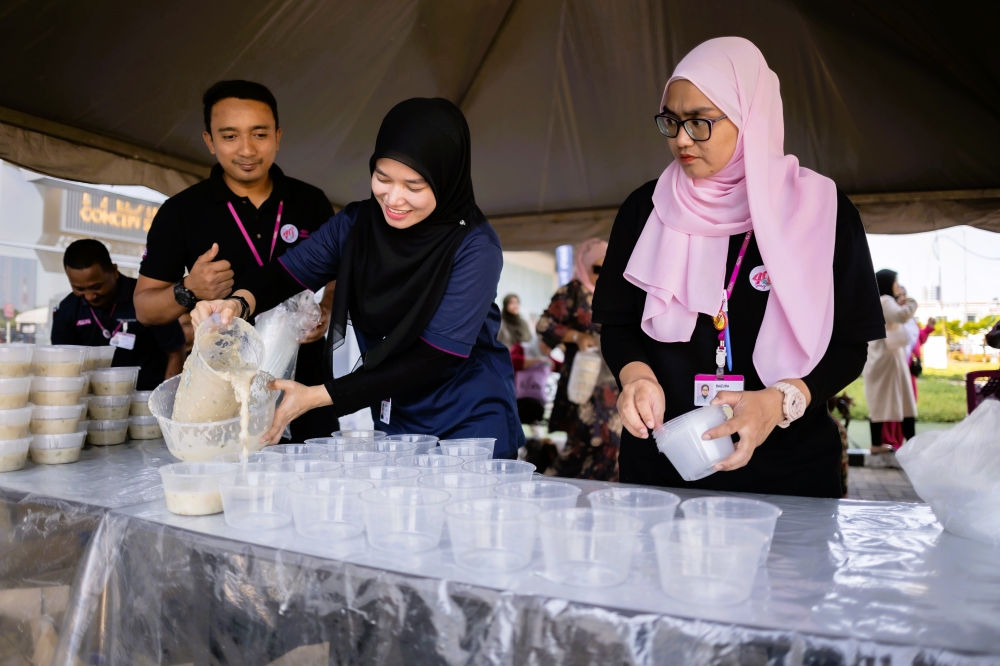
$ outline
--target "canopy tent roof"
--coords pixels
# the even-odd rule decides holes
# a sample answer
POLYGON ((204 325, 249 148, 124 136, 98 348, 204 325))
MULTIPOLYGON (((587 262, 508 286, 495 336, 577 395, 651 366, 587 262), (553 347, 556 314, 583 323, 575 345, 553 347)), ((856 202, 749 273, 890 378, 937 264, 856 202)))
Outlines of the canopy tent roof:
POLYGON ((213 160, 202 145, 201 93, 216 80, 245 77, 268 85, 277 96, 283 134, 279 162, 287 173, 320 186, 337 205, 368 196, 367 162, 382 115, 397 102, 411 96, 444 96, 459 104, 469 119, 473 140, 473 168, 477 200, 499 231, 506 249, 545 249, 590 235, 606 236, 618 205, 634 188, 659 175, 671 157, 652 120, 669 72, 688 50, 711 36, 740 35, 756 42, 781 80, 786 122, 786 149, 807 166, 832 177, 857 203, 870 232, 917 232, 964 223, 1000 232, 1000 53, 992 46, 1000 13, 998 3, 967 3, 958 11, 946 11, 939 3, 886 0, 720 0, 698 3, 658 0, 230 0, 157 2, 41 0, 0 6, 0 158, 49 174, 78 181, 144 185, 172 194, 205 175, 213 160))

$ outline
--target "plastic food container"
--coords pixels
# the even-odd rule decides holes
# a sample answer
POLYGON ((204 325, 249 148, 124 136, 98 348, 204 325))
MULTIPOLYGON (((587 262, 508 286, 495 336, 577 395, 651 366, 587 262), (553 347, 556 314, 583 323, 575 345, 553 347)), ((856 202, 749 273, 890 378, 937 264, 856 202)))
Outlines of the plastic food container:
POLYGON ((664 491, 646 488, 613 487, 593 492, 587 495, 591 507, 597 510, 604 510, 618 512, 643 520, 643 529, 647 530, 654 525, 673 519, 680 499, 677 495, 664 491))
POLYGON ((619 513, 579 508, 543 512, 538 519, 545 567, 548 577, 558 583, 586 587, 604 587, 620 584, 627 578, 637 537, 643 523, 639 519, 619 513))
POLYGON ((85 380, 82 376, 68 377, 55 377, 37 376, 32 378, 31 382, 30 401, 36 405, 71 405, 80 401, 85 380))
POLYGON ((425 551, 436 547, 439 543, 444 521, 444 507, 450 498, 446 491, 422 487, 390 486, 366 490, 359 495, 363 504, 365 524, 368 540, 372 547, 402 555, 425 551))
POLYGON ((484 446, 453 444, 442 444, 429 450, 427 454, 453 456, 462 458, 466 462, 471 462, 479 460, 489 460, 492 456, 492 451, 484 446))
POLYGON ((63 434, 75 432, 79 421, 83 413, 84 405, 77 403, 72 405, 58 406, 34 406, 31 413, 30 428, 32 434, 63 434))
POLYGON ((365 444, 365 450, 384 453, 388 456, 386 465, 394 465, 396 460, 401 457, 416 455, 418 444, 411 442, 406 442, 383 439, 365 444))
POLYGON ((95 419, 121 419, 128 418, 130 405, 131 395, 96 395, 90 397, 88 401, 89 405, 88 409, 90 418, 95 419))
POLYGON ((88 432, 89 425, 90 421, 81 419, 78 423, 77 427, 76 432, 81 432, 85 433, 88 432))
POLYGON ((29 451, 32 461, 38 464, 59 464, 76 462, 79 458, 86 433, 73 432, 68 434, 36 435, 32 437, 29 451))
POLYGON ((310 459, 319 461, 319 456, 328 452, 326 448, 320 446, 304 444, 280 444, 266 447, 267 451, 281 454, 284 460, 297 459, 306 460, 310 459))
POLYGON ((367 481, 375 487, 398 486, 417 486, 417 480, 421 475, 419 470, 414 468, 391 465, 371 466, 359 467, 347 470, 344 474, 345 478, 367 481))
POLYGON ((99 396, 130 396, 134 391, 139 367, 118 367, 112 368, 96 369, 90 372, 90 389, 93 394, 99 396))
POLYGON ((93 445, 116 445, 124 443, 128 436, 129 418, 124 419, 108 420, 90 420, 88 427, 88 442, 93 445))
POLYGON ((19 470, 23 468, 27 458, 32 439, 29 437, 20 439, 4 441, 0 441, 0 472, 6 472, 19 470))
POLYGON ((218 480, 222 475, 235 473, 236 469, 235 465, 222 463, 175 463, 162 466, 158 469, 162 479, 167 508, 173 514, 193 516, 217 514, 223 512, 223 505, 218 480))
POLYGON ((708 441, 701 440, 702 435, 709 430, 723 423, 727 420, 723 406, 705 406, 682 415, 662 425, 653 432, 657 447, 670 461, 683 479, 687 481, 694 481, 709 476, 715 472, 713 466, 733 453, 735 449, 731 435, 708 441))
POLYGON ((29 436, 30 432, 30 425, 34 408, 32 404, 28 403, 24 408, 14 409, 0 411, 0 441, 5 441, 21 439, 29 436))
POLYGON ((368 451, 341 451, 343 452, 325 453, 319 459, 329 461, 338 462, 343 465, 344 473, 348 470, 359 467, 378 465, 386 465, 388 459, 386 454, 368 451))
POLYGON ((459 438, 457 439, 451 439, 441 440, 438 444, 439 446, 452 445, 479 446, 487 448, 490 453, 489 458, 493 457, 496 439, 494 438, 459 438))
POLYGON ((537 506, 543 511, 572 508, 576 507, 581 488, 572 484, 557 481, 540 480, 536 481, 523 481, 498 484, 495 489, 495 495, 501 498, 528 502, 537 506))
POLYGON ((145 415, 143 416, 132 416, 128 417, 128 435, 130 439, 138 440, 157 439, 162 437, 162 432, 156 419, 153 416, 145 415))
POLYGON ((88 347, 84 365, 84 370, 89 371, 96 369, 107 368, 111 367, 114 354, 117 348, 107 345, 108 346, 88 347))
POLYGON ((320 438, 313 438, 305 440, 305 445, 320 446, 325 448, 327 453, 331 453, 343 451, 364 450, 367 444, 367 440, 356 439, 340 437, 324 437, 320 438))
POLYGON ((378 430, 342 430, 331 433, 331 436, 353 439, 377 440, 386 438, 386 433, 378 430))
POLYGON ((524 461, 508 460, 480 460, 482 461, 466 462, 463 466, 463 471, 482 474, 489 474, 497 477, 500 483, 530 481, 536 468, 533 464, 524 461))
POLYGON ((360 535, 365 529, 364 511, 360 497, 361 493, 372 489, 372 483, 344 478, 320 478, 301 481, 292 484, 288 487, 296 531, 304 537, 327 541, 351 539, 360 535))
POLYGON ((460 472, 464 461, 460 458, 452 456, 425 454, 401 457, 396 460, 397 465, 416 468, 420 470, 421 474, 437 474, 449 472, 460 472))
POLYGON ((537 506, 518 501, 495 498, 484 498, 449 503, 445 508, 454 559, 459 566, 481 572, 505 572, 523 568, 530 562, 537 528, 537 518, 541 511, 537 506))
POLYGON ((242 462, 249 463, 273 463, 282 461, 283 457, 280 453, 267 451, 248 452, 248 457, 246 461, 240 461, 241 453, 228 453, 215 456, 211 462, 232 463, 238 463, 242 462))
POLYGON ((703 519, 711 521, 735 522, 749 526, 765 535, 766 541, 760 556, 759 565, 763 567, 768 557, 777 519, 782 513, 781 509, 771 504, 757 500, 729 497, 703 497, 684 501, 680 506, 685 519, 703 519))
POLYGON ((19 343, 10 343, 8 344, 0 344, 0 378, 22 378, 31 375, 32 361, 35 345, 19 343))
POLYGON ((129 416, 151 416, 152 414, 149 408, 148 401, 153 391, 135 391, 132 395, 129 416))
POLYGON ((78 377, 82 371, 89 348, 85 346, 67 345, 35 346, 32 364, 32 373, 36 376, 65 377, 78 377))
POLYGON ((451 502, 492 497, 499 481, 494 476, 461 472, 447 472, 438 474, 423 474, 418 480, 418 486, 444 490, 449 493, 451 502))
POLYGON ((267 471, 272 472, 295 473, 303 480, 319 478, 336 478, 342 476, 342 467, 341 463, 315 460, 284 460, 279 462, 268 463, 266 467, 267 471))
POLYGON ((91 373, 88 371, 84 371, 79 375, 84 378, 84 383, 82 391, 83 396, 91 395, 90 388, 90 377, 91 373))
POLYGON ((437 445, 438 441, 438 437, 432 435, 416 434, 401 434, 397 435, 389 435, 386 439, 393 441, 400 441, 416 443, 418 446, 414 455, 420 455, 425 453, 431 448, 437 445))
POLYGON ((6 410, 23 408, 27 405, 32 381, 31 377, 13 377, 9 378, 0 378, 0 410, 6 410))
POLYGON ((731 605, 745 602, 750 596, 758 568, 757 564, 765 545, 766 537, 759 531, 747 525, 735 522, 684 518, 655 525, 651 530, 657 557, 661 586, 668 595, 682 602, 704 605, 731 605))
POLYGON ((300 480, 299 475, 288 473, 251 471, 220 476, 218 480, 226 522, 231 527, 244 530, 265 530, 276 529, 289 524, 292 519, 288 489, 289 485, 300 480))

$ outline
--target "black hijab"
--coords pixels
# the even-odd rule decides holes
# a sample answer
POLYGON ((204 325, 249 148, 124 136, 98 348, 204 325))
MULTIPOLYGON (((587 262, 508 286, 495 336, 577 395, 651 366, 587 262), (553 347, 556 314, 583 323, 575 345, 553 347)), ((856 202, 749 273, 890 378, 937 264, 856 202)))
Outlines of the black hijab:
POLYGON ((880 296, 894 296, 893 291, 893 286, 897 279, 897 272, 887 269, 883 269, 875 273, 876 280, 880 296))
POLYGON ((435 194, 436 206, 427 218, 407 229, 397 229, 389 225, 374 194, 360 204, 356 221, 343 249, 331 315, 331 333, 328 337, 328 352, 341 346, 345 334, 349 311, 352 325, 370 337, 381 338, 381 342, 366 351, 362 361, 365 369, 373 369, 391 355, 408 349, 418 338, 438 309, 450 276, 455 253, 469 231, 487 221, 476 205, 472 187, 470 132, 461 110, 447 99, 413 98, 398 104, 384 117, 369 164, 372 174, 379 158, 391 158, 413 169, 425 179, 435 194))

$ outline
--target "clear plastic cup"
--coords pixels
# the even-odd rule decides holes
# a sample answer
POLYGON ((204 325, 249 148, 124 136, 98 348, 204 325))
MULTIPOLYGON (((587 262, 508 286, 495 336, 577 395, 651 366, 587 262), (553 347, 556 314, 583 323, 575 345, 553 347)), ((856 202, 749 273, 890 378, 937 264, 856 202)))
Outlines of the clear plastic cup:
POLYGON ((4 441, 0 441, 0 472, 16 471, 23 468, 27 459, 30 446, 32 440, 29 436, 21 439, 4 441))
POLYGON ((735 522, 685 518, 656 525, 651 530, 657 557, 661 586, 666 593, 677 600, 691 604, 708 605, 731 605, 744 602, 750 597, 766 537, 759 531, 747 525, 735 522))
POLYGON ((372 547, 402 555, 426 551, 435 548, 439 543, 444 522, 444 507, 450 498, 446 491, 422 487, 390 486, 365 490, 360 496, 364 509, 365 526, 369 543, 372 547))
POLYGON ((417 480, 421 475, 419 470, 414 468, 391 465, 380 465, 353 468, 345 472, 344 476, 351 479, 367 481, 375 487, 398 486, 417 486, 417 480))
POLYGON ((81 374, 89 347, 72 345, 35 346, 32 362, 31 373, 37 376, 68 377, 76 377, 81 374))
POLYGON ((368 440, 355 439, 339 437, 322 437, 320 438, 312 438, 305 440, 305 445, 322 446, 325 448, 327 453, 332 453, 344 451, 351 451, 355 450, 359 451, 364 450, 368 440))
POLYGON ((401 457, 396 460, 396 464, 402 466, 416 468, 420 470, 421 474, 439 474, 449 472, 460 472, 464 461, 460 458, 452 456, 425 454, 401 457))
POLYGON ((377 440, 386 438, 386 433, 378 430, 341 430, 331 433, 331 436, 336 437, 340 437, 354 439, 377 440))
POLYGON ((444 490, 449 493, 451 502, 492 497, 499 481, 494 476, 461 472, 450 472, 438 474, 425 474, 419 477, 418 486, 444 490))
POLYGON ((142 415, 138 416, 129 416, 128 433, 130 439, 139 440, 157 439, 162 437, 162 432, 156 417, 149 415, 142 415))
POLYGON ((482 572, 505 572, 523 568, 530 562, 537 528, 537 518, 541 511, 537 506, 518 501, 495 498, 483 498, 450 503, 445 506, 453 555, 458 566, 482 572))
POLYGON ((292 519, 288 489, 289 485, 300 480, 299 475, 288 473, 250 471, 224 475, 218 479, 226 522, 231 527, 244 530, 268 530, 280 528, 291 523, 292 519))
POLYGON ((496 438, 457 438, 451 439, 440 440, 438 446, 453 445, 480 446, 488 449, 490 453, 489 458, 492 458, 495 450, 495 446, 496 438))
POLYGON ((686 413, 662 425, 653 432, 657 447, 668 459, 684 481, 694 481, 709 476, 715 472, 713 466, 733 453, 735 449, 731 435, 707 441, 701 439, 702 435, 709 430, 723 423, 727 420, 725 411, 722 406, 706 406, 686 413))
POLYGON ((266 447, 266 451, 282 454, 283 459, 299 459, 304 460, 308 459, 319 460, 319 456, 328 452, 325 447, 308 444, 280 444, 266 447))
POLYGON ((677 495, 664 491, 647 488, 614 487, 592 492, 586 496, 593 509, 619 512, 643 520, 643 529, 647 530, 658 523, 672 519, 681 500, 677 495))
POLYGON ((30 429, 32 434, 63 434, 75 432, 83 411, 84 405, 77 403, 72 405, 56 406, 34 406, 31 413, 30 429))
POLYGON ((38 464, 60 464, 76 462, 79 458, 84 439, 87 433, 74 432, 69 434, 37 435, 32 436, 29 450, 32 461, 38 464))
POLYGON ((416 443, 418 445, 414 455, 420 455, 425 453, 431 448, 437 445, 438 441, 438 437, 432 435, 418 434, 400 434, 396 435, 391 435, 385 438, 392 441, 399 441, 416 443))
POLYGON ((282 461, 283 457, 280 453, 269 451, 248 452, 247 461, 241 461, 241 453, 237 452, 231 453, 220 454, 212 458, 212 462, 223 463, 238 463, 242 462, 251 463, 272 463, 282 461))
POLYGON ((340 463, 316 460, 287 460, 267 464, 267 471, 291 473, 297 474, 303 480, 309 480, 319 478, 337 478, 343 475, 343 467, 340 463))
POLYGON ((72 405, 80 401, 85 380, 82 376, 68 377, 52 377, 38 376, 31 379, 30 401, 36 405, 72 405))
POLYGON ((218 480, 221 476, 234 473, 237 469, 233 464, 219 463, 175 463, 165 465, 159 468, 163 486, 167 509, 173 514, 194 516, 218 514, 223 511, 222 500, 218 480))
POLYGON ((372 483, 344 478, 320 478, 301 481, 292 484, 288 487, 296 531, 304 537, 326 541, 333 541, 349 539, 359 536, 365 529, 364 512, 360 498, 362 492, 372 489, 372 483))
POLYGON ((642 527, 642 521, 626 514, 582 508, 572 508, 543 512, 539 517, 539 528, 545 565, 548 577, 558 583, 586 587, 606 587, 622 583, 628 576, 637 536, 642 527))
POLYGON ((387 461, 387 465, 394 465, 397 458, 414 455, 418 445, 412 442, 405 442, 382 439, 364 444, 365 450, 373 451, 380 453, 384 453, 388 456, 387 461))
POLYGON ((135 391, 132 395, 129 414, 131 416, 153 416, 148 404, 152 391, 135 391))
POLYGON ((97 396, 130 396, 134 393, 139 367, 116 367, 110 368, 96 369, 90 372, 90 391, 97 396))
POLYGON ((382 453, 367 451, 341 451, 343 452, 326 453, 319 458, 325 460, 342 463, 345 474, 350 469, 361 467, 379 465, 379 466, 386 465, 388 458, 386 454, 382 453))
POLYGON ((578 498, 582 491, 580 487, 564 482, 544 480, 501 483, 496 486, 494 494, 498 497, 513 500, 528 502, 537 506, 543 511, 572 508, 576 507, 578 498))
POLYGON ((106 420, 90 420, 88 426, 88 432, 87 439, 90 444, 102 446, 123 444, 126 440, 128 435, 129 418, 124 419, 106 420))
POLYGON ((32 359, 35 348, 35 344, 13 343, 0 344, 0 378, 21 378, 30 376, 32 369, 32 359))
POLYGON ((530 481, 536 468, 533 464, 524 461, 496 459, 467 462, 463 465, 463 471, 482 474, 489 474, 497 477, 500 483, 504 483, 524 481, 530 481))
POLYGON ((479 460, 489 460, 492 456, 492 452, 488 448, 474 445, 452 444, 442 444, 429 450, 427 454, 453 456, 462 458, 466 462, 471 462, 479 460))
POLYGON ((83 370, 88 371, 101 368, 109 368, 112 364, 114 354, 117 348, 107 345, 108 346, 88 347, 83 370))
POLYGON ((34 408, 34 406, 29 402, 25 407, 0 411, 0 441, 7 441, 21 439, 30 436, 30 425, 34 408))
POLYGON ((766 564, 777 520, 782 513, 781 509, 771 504, 757 500, 741 498, 716 496, 691 499, 684 501, 680 506, 685 519, 702 519, 713 521, 737 522, 757 530, 766 536, 766 540, 758 562, 760 566, 766 564))
POLYGON ((18 377, 0 378, 0 410, 20 409, 27 405, 33 378, 29 377, 18 377))
POLYGON ((88 413, 91 419, 123 419, 129 416, 131 395, 113 395, 103 396, 95 395, 88 398, 88 413))

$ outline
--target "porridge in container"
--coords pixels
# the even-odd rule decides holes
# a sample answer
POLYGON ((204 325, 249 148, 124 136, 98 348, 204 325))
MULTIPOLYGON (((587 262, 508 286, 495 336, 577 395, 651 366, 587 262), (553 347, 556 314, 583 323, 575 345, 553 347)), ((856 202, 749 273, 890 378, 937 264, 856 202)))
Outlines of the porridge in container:
POLYGON ((83 443, 85 433, 75 433, 52 435, 33 435, 30 447, 31 460, 37 464, 60 464, 76 462, 79 458, 83 443))
POLYGON ((222 475, 238 471, 237 465, 228 463, 173 463, 159 468, 162 479, 166 504, 169 511, 176 514, 193 516, 217 514, 223 512, 223 505, 218 483, 218 478, 222 475))
POLYGON ((0 378, 0 410, 5 410, 22 408, 27 404, 32 380, 32 377, 21 377, 17 378, 0 378))
POLYGON ((89 347, 73 345, 36 346, 33 358, 32 371, 35 376, 58 377, 77 377, 81 374, 89 347))
POLYGON ((70 377, 55 377, 37 376, 32 378, 31 384, 30 401, 36 405, 72 405, 80 400, 85 380, 82 376, 70 377))
POLYGON ((24 408, 14 409, 0 411, 0 441, 6 441, 20 439, 30 436, 30 424, 34 407, 29 402, 24 408))
POLYGON ((30 426, 32 434, 50 435, 72 433, 76 430, 84 408, 82 404, 77 403, 72 405, 58 406, 34 406, 31 413, 30 426))
POLYGON ((32 440, 29 436, 18 440, 0 441, 0 472, 16 471, 22 469, 26 461, 30 445, 32 440))
POLYGON ((89 347, 85 362, 84 370, 89 371, 100 368, 107 368, 111 367, 116 347, 109 346, 89 347))
POLYGON ((152 391, 136 391, 132 395, 131 404, 129 416, 152 416, 148 403, 152 391))
POLYGON ((134 390, 139 367, 119 367, 92 370, 90 377, 90 389, 93 394, 99 396, 131 396, 134 390))
POLYGON ((83 395, 87 395, 91 394, 90 385, 90 379, 91 371, 85 371, 80 374, 84 379, 84 384, 82 392, 83 395))
POLYGON ((140 440, 162 438, 162 433, 160 427, 155 417, 142 415, 129 417, 128 434, 129 438, 140 440))
POLYGON ((0 344, 0 378, 20 378, 30 376, 32 360, 35 344, 11 343, 9 344, 0 344))
POLYGON ((107 420, 90 420, 88 427, 87 439, 90 444, 104 446, 122 444, 127 440, 129 420, 127 419, 107 420))
POLYGON ((111 419, 123 419, 128 417, 129 413, 131 396, 126 395, 113 395, 109 396, 91 396, 89 400, 89 418, 106 420, 111 419))

